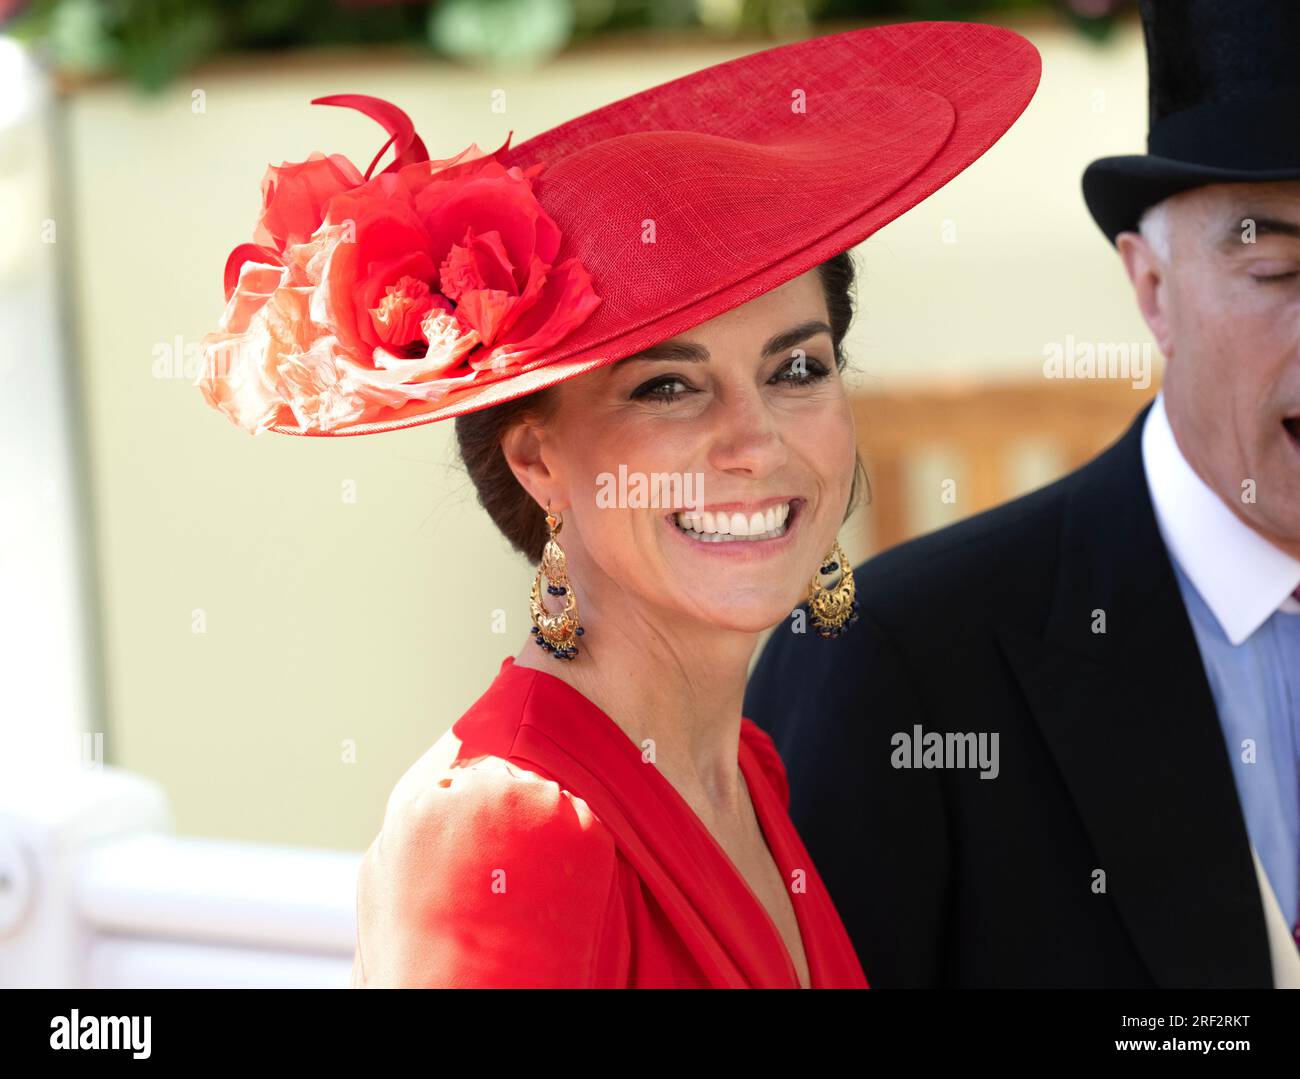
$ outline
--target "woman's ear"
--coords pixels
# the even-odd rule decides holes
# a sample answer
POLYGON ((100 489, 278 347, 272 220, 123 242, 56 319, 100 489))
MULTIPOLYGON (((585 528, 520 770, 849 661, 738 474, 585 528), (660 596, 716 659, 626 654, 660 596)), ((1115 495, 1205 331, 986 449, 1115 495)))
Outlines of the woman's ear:
MULTIPOLYGON (((558 503, 557 478, 548 464, 543 450, 544 440, 544 430, 532 420, 525 419, 507 429, 502 436, 501 448, 504 459, 519 483, 541 507, 558 503)), ((564 508, 555 504, 555 508, 564 508)))

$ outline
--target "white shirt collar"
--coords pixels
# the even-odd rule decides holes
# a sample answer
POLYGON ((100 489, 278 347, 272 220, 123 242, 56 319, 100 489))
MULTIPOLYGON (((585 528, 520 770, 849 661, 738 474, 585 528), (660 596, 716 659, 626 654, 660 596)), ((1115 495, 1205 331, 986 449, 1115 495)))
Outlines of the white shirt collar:
POLYGON ((1291 594, 1300 583, 1300 562, 1262 537, 1239 518, 1195 472, 1178 447, 1164 406, 1163 393, 1158 394, 1142 431, 1142 453, 1147 482, 1161 535, 1170 554, 1206 603, 1234 647, 1248 638, 1277 610, 1300 611, 1291 594))

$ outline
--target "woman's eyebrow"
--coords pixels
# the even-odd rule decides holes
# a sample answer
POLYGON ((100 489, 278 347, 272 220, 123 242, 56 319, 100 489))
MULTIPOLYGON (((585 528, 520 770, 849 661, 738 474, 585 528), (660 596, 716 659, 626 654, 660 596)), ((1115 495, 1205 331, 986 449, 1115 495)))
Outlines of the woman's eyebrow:
MULTIPOLYGON (((650 347, 628 358, 634 360, 693 362, 707 362, 710 357, 709 351, 701 345, 689 341, 677 342, 669 341, 650 347)), ((763 346, 762 356, 766 358, 787 351, 802 341, 819 333, 831 333, 831 327, 822 320, 808 320, 775 335, 763 346)))

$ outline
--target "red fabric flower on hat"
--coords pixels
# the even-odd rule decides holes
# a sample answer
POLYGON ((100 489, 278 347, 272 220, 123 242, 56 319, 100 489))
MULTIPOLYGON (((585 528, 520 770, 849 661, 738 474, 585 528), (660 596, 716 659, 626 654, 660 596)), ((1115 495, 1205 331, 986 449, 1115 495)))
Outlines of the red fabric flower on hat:
POLYGON ((263 208, 251 243, 235 248, 225 267, 227 304, 217 331, 203 338, 203 371, 199 384, 207 402, 253 435, 293 418, 303 432, 363 423, 413 400, 436 402, 454 389, 507 377, 561 341, 600 305, 588 273, 575 257, 555 263, 562 236, 533 193, 532 180, 542 166, 507 168, 473 144, 454 158, 431 162, 407 115, 386 101, 360 95, 337 95, 312 102, 354 107, 382 123, 391 135, 364 177, 345 156, 314 153, 304 162, 270 167, 262 183, 263 208), (395 159, 381 174, 366 178, 389 145, 395 145, 395 159))

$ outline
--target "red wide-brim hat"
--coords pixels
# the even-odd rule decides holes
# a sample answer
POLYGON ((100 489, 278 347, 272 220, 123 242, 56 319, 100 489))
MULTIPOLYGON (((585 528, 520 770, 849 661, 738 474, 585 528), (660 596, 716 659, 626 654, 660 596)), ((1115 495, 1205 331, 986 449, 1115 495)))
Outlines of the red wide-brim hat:
POLYGON ((1027 40, 1001 27, 947 22, 894 25, 844 32, 768 49, 686 75, 572 119, 521 144, 486 154, 476 148, 431 164, 403 112, 380 100, 350 94, 318 101, 361 108, 390 129, 396 159, 381 175, 364 179, 342 155, 312 155, 315 171, 294 205, 276 205, 277 181, 268 173, 257 243, 238 247, 227 266, 227 310, 208 357, 231 341, 255 356, 240 389, 207 368, 201 385, 208 402, 254 433, 357 435, 401 429, 483 409, 623 359, 735 308, 853 246, 933 193, 987 151, 1025 109, 1041 76, 1039 54, 1027 40), (363 407, 355 407, 357 386, 372 387, 363 407))

